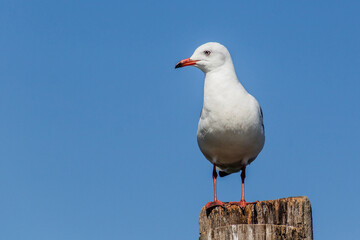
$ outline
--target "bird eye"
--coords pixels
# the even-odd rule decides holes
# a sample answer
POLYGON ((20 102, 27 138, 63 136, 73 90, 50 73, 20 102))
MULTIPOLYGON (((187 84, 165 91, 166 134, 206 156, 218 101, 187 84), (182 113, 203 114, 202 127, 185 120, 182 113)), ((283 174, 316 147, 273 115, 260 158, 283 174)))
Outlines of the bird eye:
POLYGON ((211 54, 211 51, 207 50, 206 51, 205 49, 204 54, 208 56, 211 54))

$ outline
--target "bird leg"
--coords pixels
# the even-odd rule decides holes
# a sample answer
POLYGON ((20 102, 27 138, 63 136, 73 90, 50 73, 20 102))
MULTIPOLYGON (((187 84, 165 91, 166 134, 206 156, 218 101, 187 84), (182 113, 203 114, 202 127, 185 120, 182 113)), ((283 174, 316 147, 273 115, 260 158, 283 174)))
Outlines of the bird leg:
POLYGON ((255 204, 259 202, 260 201, 250 202, 246 202, 245 199, 245 182, 244 184, 245 180, 246 174, 245 175, 246 166, 243 166, 241 174, 242 184, 242 193, 241 200, 238 202, 230 202, 230 204, 239 206, 240 208, 244 208, 249 204, 255 204))
POLYGON ((207 209, 217 206, 224 206, 224 203, 218 200, 217 201, 216 188, 216 181, 217 177, 216 166, 217 165, 213 164, 213 173, 212 178, 213 176, 214 192, 214 201, 210 202, 208 202, 205 206, 206 210, 207 209))

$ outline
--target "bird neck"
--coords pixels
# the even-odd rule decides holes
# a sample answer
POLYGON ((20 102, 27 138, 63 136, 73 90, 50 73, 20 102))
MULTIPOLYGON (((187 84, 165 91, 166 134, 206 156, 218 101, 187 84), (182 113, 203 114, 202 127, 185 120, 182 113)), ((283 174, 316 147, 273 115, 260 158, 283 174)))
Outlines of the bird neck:
POLYGON ((229 90, 233 90, 244 93, 248 93, 247 92, 238 79, 234 68, 232 62, 229 64, 227 64, 220 67, 214 70, 210 71, 206 73, 205 74, 204 92, 206 93, 208 91, 212 92, 215 91, 217 95, 218 94, 222 93, 227 94, 229 90))
POLYGON ((225 106, 229 106, 238 103, 242 96, 247 95, 248 93, 238 80, 232 64, 229 66, 223 66, 215 70, 205 73, 204 94, 204 109, 221 109, 225 106))

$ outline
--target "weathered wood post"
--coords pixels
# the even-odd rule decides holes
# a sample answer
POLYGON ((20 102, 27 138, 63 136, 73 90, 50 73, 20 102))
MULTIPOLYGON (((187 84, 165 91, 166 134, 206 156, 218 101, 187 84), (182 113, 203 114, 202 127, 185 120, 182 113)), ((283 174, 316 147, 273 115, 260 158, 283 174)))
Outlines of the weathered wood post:
POLYGON ((207 210, 203 207, 200 214, 199 221, 199 225, 200 235, 199 240, 238 240, 242 239, 247 240, 261 240, 300 239, 313 240, 312 223, 312 213, 310 201, 306 196, 302 197, 292 197, 274 200, 262 201, 254 205, 249 205, 243 210, 237 206, 225 204, 225 207, 217 207, 207 210))

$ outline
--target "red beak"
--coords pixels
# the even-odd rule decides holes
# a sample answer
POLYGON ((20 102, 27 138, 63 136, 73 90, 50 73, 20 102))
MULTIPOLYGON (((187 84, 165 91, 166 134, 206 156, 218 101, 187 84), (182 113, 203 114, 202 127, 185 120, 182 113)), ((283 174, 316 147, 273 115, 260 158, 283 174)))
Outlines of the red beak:
POLYGON ((183 66, 188 66, 196 64, 197 61, 200 61, 198 60, 192 60, 189 58, 182 60, 174 67, 176 68, 185 67, 183 66))

